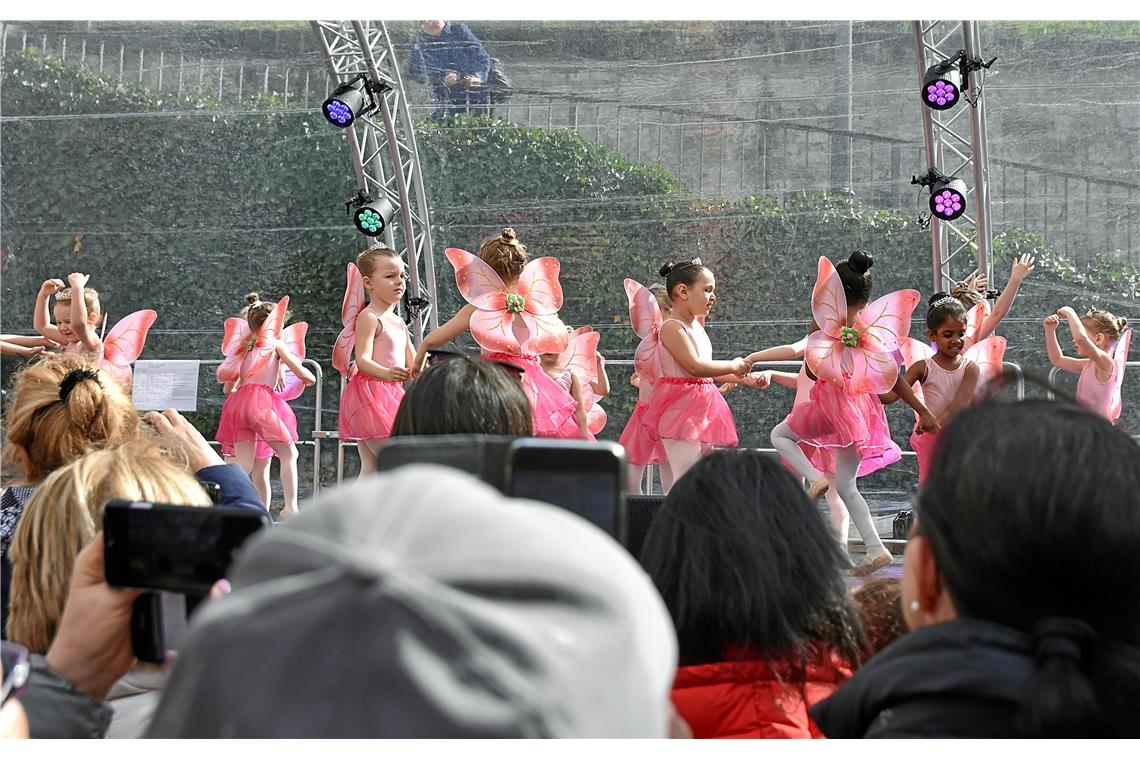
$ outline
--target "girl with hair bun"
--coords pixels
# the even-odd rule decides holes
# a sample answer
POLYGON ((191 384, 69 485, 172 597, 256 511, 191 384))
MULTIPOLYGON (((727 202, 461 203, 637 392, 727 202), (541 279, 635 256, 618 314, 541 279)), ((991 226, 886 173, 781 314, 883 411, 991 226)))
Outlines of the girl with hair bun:
POLYGON ((547 257, 530 260, 527 251, 511 227, 483 241, 477 257, 459 248, 447 248, 446 255, 455 270, 457 287, 468 303, 449 321, 424 337, 413 362, 414 374, 423 371, 429 351, 439 348, 468 330, 482 349, 483 358, 515 364, 524 370, 522 384, 532 407, 534 436, 577 438, 584 437, 575 415, 577 401, 541 368, 538 356, 545 353, 561 353, 568 344, 567 328, 556 315, 563 302, 558 259, 547 257))
POLYGON ((816 498, 827 488, 836 488, 866 546, 866 560, 851 572, 860 577, 890 564, 893 558, 878 535, 867 503, 857 488, 857 478, 900 460, 902 452, 892 439, 879 395, 892 390, 919 414, 918 430, 935 430, 937 421, 899 373, 894 353, 909 332, 911 314, 922 296, 915 290, 894 291, 868 305, 872 282, 868 271, 874 263, 871 256, 859 250, 836 266, 821 256, 812 297, 813 320, 805 354, 808 377, 813 381, 808 402, 794 406, 791 415, 772 430, 771 439, 779 454, 813 484, 808 495, 816 498))
POLYGON ((1071 307, 1065 307, 1044 319, 1046 349, 1051 362, 1057 368, 1079 374, 1076 395, 1078 401, 1097 413, 1111 420, 1119 419, 1122 409, 1121 387, 1130 344, 1131 330, 1126 329, 1127 319, 1102 310, 1090 309, 1084 317, 1079 317, 1071 307), (1057 342, 1056 331, 1061 319, 1067 320, 1079 358, 1066 357, 1057 342))
POLYGON ((714 274, 697 258, 690 261, 668 262, 660 269, 673 310, 659 327, 657 351, 660 373, 653 385, 642 420, 651 440, 660 442, 665 451, 674 482, 715 447, 737 447, 738 439, 732 413, 715 383, 719 381, 745 382, 751 365, 742 357, 726 360, 714 360, 711 343, 702 323, 716 301, 714 274))

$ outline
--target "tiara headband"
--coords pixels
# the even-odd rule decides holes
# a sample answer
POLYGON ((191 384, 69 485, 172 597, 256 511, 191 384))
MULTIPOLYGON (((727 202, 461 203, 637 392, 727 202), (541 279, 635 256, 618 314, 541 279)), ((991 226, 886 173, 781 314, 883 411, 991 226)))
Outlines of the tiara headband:
POLYGON ((930 309, 936 308, 944 304, 951 303, 958 303, 957 299, 951 296, 943 296, 930 304, 930 309))

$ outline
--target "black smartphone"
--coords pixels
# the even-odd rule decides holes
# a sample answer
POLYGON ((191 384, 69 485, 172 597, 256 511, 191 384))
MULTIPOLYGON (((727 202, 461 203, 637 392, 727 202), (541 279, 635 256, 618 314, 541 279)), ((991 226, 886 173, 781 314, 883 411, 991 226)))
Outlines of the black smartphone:
POLYGON ((437 464, 454 468, 472 474, 501 491, 505 491, 504 475, 507 452, 514 439, 506 436, 492 436, 472 434, 448 436, 398 436, 387 439, 378 452, 378 470, 383 471, 397 468, 406 464, 421 463, 437 464))
POLYGON ((252 510, 222 507, 195 507, 114 499, 104 505, 105 576, 110 585, 206 595, 214 583, 225 576, 236 550, 249 538, 271 522, 268 516, 252 510))
POLYGON ((512 442, 508 454, 506 481, 508 495, 541 501, 565 508, 598 526, 625 546, 627 541, 628 519, 623 488, 626 471, 626 461, 623 447, 616 443, 605 441, 594 442, 558 439, 520 438, 512 442))
POLYGON ((165 591, 146 591, 135 600, 132 610, 131 625, 132 650, 139 660, 160 664, 165 662, 167 652, 179 652, 188 629, 190 615, 205 596, 165 591))

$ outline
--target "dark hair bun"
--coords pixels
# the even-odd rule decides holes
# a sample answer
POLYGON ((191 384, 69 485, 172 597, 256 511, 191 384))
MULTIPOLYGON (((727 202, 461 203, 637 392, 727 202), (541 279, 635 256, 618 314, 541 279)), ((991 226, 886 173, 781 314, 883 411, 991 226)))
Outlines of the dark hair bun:
POLYGON ((1127 318, 1123 317, 1117 317, 1117 330, 1123 332, 1128 324, 1127 318))
POLYGON ((659 273, 662 277, 667 277, 675 267, 676 265, 673 261, 668 261, 660 268, 659 273))
POLYGON ((245 298, 248 304, 252 305, 257 303, 261 300, 258 292, 251 292, 246 294, 245 298))
POLYGON ((873 257, 869 254, 862 251, 856 250, 848 257, 848 263, 852 270, 860 274, 865 273, 874 265, 873 257))

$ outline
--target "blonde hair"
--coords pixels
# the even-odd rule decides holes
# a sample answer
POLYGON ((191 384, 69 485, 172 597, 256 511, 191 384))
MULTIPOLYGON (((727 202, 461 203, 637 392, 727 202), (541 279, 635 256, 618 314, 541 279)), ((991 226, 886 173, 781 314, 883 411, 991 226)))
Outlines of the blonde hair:
POLYGON ((1117 317, 1107 311, 1096 309, 1091 309, 1082 317, 1082 321, 1088 321, 1097 333, 1104 333, 1108 338, 1110 344, 1117 342, 1127 325, 1127 319, 1123 317, 1117 317))
POLYGON ((983 294, 976 290, 970 287, 964 282, 959 281, 953 285, 950 292, 952 296, 960 301, 967 310, 980 303, 984 303, 986 300, 983 294))
POLYGON ((663 311, 672 311, 672 303, 665 285, 661 283, 654 282, 648 286, 648 290, 654 295, 658 302, 659 308, 663 311))
POLYGON ((528 254, 524 245, 520 243, 513 228, 508 227, 503 229, 499 235, 490 237, 483 241, 478 252, 479 258, 491 266, 507 284, 518 279, 528 260, 528 254))
POLYGON ((184 451, 167 448, 153 433, 115 447, 91 452, 53 473, 37 488, 26 505, 13 536, 10 553, 13 568, 10 611, 7 632, 9 638, 36 653, 44 653, 50 645, 65 603, 76 555, 91 542, 101 527, 101 510, 107 500, 114 498, 204 506, 212 504, 204 489, 190 473, 184 451))
POLYGON ((395 251, 383 246, 374 246, 357 255, 356 265, 362 276, 371 276, 380 258, 384 256, 394 257, 400 260, 400 255, 395 251))
MULTIPOLYGON (((89 321, 98 321, 102 315, 99 293, 94 288, 82 288, 84 301, 87 308, 89 321)), ((68 287, 55 292, 55 304, 58 305, 70 306, 72 298, 72 288, 68 287)))
POLYGON ((72 461, 101 444, 117 445, 138 435, 140 418, 120 384, 90 359, 79 355, 58 354, 45 357, 19 371, 13 381, 13 398, 7 413, 4 452, 5 459, 21 461, 25 482, 37 483, 54 470, 72 461), (16 447, 26 452, 26 462, 14 456, 16 447))

